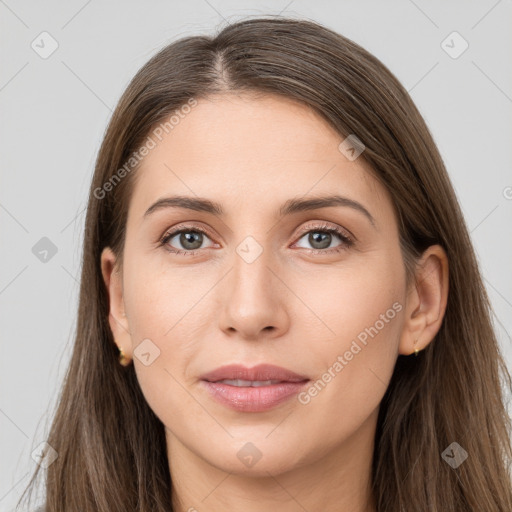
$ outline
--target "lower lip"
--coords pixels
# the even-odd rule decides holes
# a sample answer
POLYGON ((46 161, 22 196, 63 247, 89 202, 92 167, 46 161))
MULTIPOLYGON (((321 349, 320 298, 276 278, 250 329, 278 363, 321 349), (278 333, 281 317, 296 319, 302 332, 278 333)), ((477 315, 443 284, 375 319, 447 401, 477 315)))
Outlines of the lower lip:
POLYGON ((309 381, 293 382, 284 382, 267 386, 253 387, 240 387, 218 382, 201 381, 211 395, 220 403, 238 411, 247 412, 261 412, 271 409, 288 400, 292 397, 297 394, 307 385, 309 381))

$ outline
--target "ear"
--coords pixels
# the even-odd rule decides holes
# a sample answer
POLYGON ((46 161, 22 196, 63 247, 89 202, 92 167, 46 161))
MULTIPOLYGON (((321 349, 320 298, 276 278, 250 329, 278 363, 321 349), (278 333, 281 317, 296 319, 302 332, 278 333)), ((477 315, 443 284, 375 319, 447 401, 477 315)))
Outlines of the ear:
POLYGON ((399 346, 399 353, 403 355, 411 355, 415 349, 422 350, 432 341, 440 329, 446 309, 448 294, 449 277, 448 272, 448 260, 445 250, 439 245, 433 245, 426 250, 417 266, 416 277, 408 292, 406 303, 404 323, 399 346))
POLYGON ((124 305, 122 279, 122 271, 117 263, 117 259, 111 248, 107 247, 102 251, 101 258, 101 267, 103 278, 109 298, 109 323, 116 345, 122 349, 127 359, 133 359, 132 350, 132 341, 128 326, 128 321, 125 312, 124 305))

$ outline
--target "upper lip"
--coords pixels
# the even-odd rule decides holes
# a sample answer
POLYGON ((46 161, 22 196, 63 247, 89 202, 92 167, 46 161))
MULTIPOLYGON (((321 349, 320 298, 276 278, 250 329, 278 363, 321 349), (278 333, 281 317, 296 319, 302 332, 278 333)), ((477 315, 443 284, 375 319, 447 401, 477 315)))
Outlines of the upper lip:
POLYGON ((278 366, 267 364, 261 364, 251 368, 238 364, 223 366, 216 369, 201 376, 201 379, 211 382, 215 382, 227 379, 233 380, 236 379, 251 381, 260 381, 277 380, 285 382, 299 382, 309 380, 306 376, 300 375, 287 369, 278 366))

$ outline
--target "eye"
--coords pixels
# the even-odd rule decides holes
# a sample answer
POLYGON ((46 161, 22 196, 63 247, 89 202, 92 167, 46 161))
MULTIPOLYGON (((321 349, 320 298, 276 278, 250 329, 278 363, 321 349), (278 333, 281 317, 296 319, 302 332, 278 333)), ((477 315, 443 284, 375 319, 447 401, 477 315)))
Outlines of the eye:
MULTIPOLYGON (((321 225, 309 225, 305 226, 300 241, 307 236, 307 243, 312 245, 310 252, 324 254, 334 252, 340 252, 349 248, 355 243, 350 235, 336 225, 331 226, 326 224, 321 225), (341 241, 337 246, 331 247, 333 240, 333 235, 341 241)), ((195 255, 202 245, 205 239, 210 239, 205 230, 197 226, 190 225, 186 226, 181 226, 165 234, 158 243, 171 253, 191 256, 195 255), (176 246, 175 244, 181 245, 181 248, 176 246)))
POLYGON ((322 253, 339 252, 347 249, 352 246, 354 242, 351 237, 340 228, 336 226, 330 226, 325 224, 320 226, 305 226, 306 231, 301 238, 301 240, 307 236, 307 243, 311 244, 312 248, 311 250, 316 253, 322 253), (333 234, 342 242, 334 247, 330 247, 333 241, 333 234))
POLYGON ((186 255, 194 255, 196 250, 200 249, 205 237, 209 239, 206 232, 202 229, 194 226, 188 226, 168 232, 164 235, 160 241, 161 245, 166 247, 169 252, 186 255), (182 249, 176 247, 170 244, 175 238, 174 244, 181 244, 182 249))

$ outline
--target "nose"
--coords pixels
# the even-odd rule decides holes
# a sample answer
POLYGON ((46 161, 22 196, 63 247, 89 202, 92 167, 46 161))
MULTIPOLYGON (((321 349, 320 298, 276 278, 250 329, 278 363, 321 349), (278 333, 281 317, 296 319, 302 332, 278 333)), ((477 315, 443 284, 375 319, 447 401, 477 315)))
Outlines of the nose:
POLYGON ((289 317, 286 306, 286 301, 290 298, 285 285, 276 276, 277 272, 271 268, 273 264, 271 250, 265 250, 253 261, 234 252, 233 267, 224 280, 220 290, 221 302, 219 321, 221 330, 230 336, 237 332, 239 337, 248 340, 254 340, 275 338, 283 335, 289 329, 289 317))

